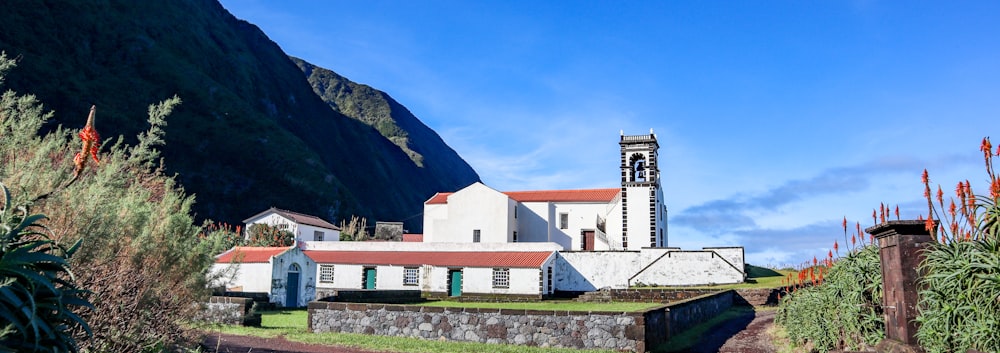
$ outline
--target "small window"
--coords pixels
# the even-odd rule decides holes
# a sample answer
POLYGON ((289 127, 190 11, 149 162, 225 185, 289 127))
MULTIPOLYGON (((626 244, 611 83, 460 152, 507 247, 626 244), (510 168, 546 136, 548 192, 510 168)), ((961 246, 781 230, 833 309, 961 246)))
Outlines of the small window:
POLYGON ((314 240, 317 241, 324 241, 325 234, 321 231, 314 231, 314 240))
POLYGON ((334 280, 334 265, 319 265, 319 283, 325 283, 332 284, 334 280))
POLYGON ((419 284, 419 268, 413 267, 404 268, 404 272, 403 285, 410 286, 415 286, 419 284))
POLYGON ((479 243, 481 240, 481 230, 477 229, 475 230, 473 230, 473 242, 475 243, 479 243))
POLYGON ((509 288, 509 268, 493 268, 493 288, 509 288))
POLYGON ((560 213, 559 216, 559 228, 562 229, 568 229, 569 217, 568 213, 560 213))

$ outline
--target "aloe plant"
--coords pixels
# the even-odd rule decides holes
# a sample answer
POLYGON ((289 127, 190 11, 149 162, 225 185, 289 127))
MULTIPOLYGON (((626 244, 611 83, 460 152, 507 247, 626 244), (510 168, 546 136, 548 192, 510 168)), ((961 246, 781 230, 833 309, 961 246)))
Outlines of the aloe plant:
POLYGON ((66 248, 51 239, 49 230, 41 223, 47 216, 30 213, 26 205, 14 206, 8 188, 0 183, 0 247, 0 350, 36 352, 77 352, 77 343, 72 333, 74 329, 80 328, 90 335, 90 329, 84 320, 72 311, 76 307, 93 308, 84 297, 88 292, 74 286, 72 273, 67 261, 80 246, 81 240, 66 248))

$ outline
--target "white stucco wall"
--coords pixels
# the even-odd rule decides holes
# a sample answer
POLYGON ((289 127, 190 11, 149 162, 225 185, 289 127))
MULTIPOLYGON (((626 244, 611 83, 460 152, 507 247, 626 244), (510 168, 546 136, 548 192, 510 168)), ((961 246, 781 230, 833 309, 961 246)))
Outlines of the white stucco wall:
MULTIPOLYGON (((486 243, 495 242, 508 242, 514 230, 513 205, 509 197, 480 183, 475 183, 448 196, 446 219, 429 219, 433 225, 430 230, 434 233, 429 237, 425 237, 428 230, 426 228, 424 242, 473 242, 473 230, 480 230, 480 242, 486 243)), ((433 215, 442 215, 436 211, 433 215)))
POLYGON ((300 224, 296 232, 296 239, 300 241, 316 241, 314 232, 318 231, 324 233, 324 241, 339 241, 340 236, 340 232, 336 230, 325 228, 323 228, 305 224, 300 224))
POLYGON ((286 295, 288 292, 288 275, 292 264, 297 264, 299 267, 299 281, 297 289, 297 293, 296 306, 300 307, 315 299, 315 292, 317 279, 316 275, 317 271, 317 265, 298 248, 292 248, 292 249, 271 259, 272 265, 269 269, 271 274, 270 293, 270 302, 275 303, 281 306, 285 306, 286 302, 286 295))
POLYGON ((493 268, 477 268, 469 267, 463 269, 463 293, 498 294, 509 294, 532 295, 540 294, 539 285, 539 278, 540 270, 535 268, 509 268, 509 286, 506 288, 493 288, 493 268))
POLYGON ((431 243, 425 242, 355 242, 313 242, 304 244, 306 250, 328 250, 351 251, 430 251, 437 252, 460 251, 523 251, 527 252, 538 251, 556 251, 561 250, 561 246, 553 243, 453 243, 435 242, 431 243))
POLYGON ((597 228, 597 223, 598 217, 603 217, 609 205, 608 203, 560 202, 555 204, 555 216, 552 222, 556 230, 554 238, 564 239, 569 243, 568 247, 560 241, 564 246, 566 250, 582 250, 582 239, 581 232, 585 229, 591 230, 597 228), (559 218, 562 213, 567 213, 569 222, 567 229, 559 229, 559 218))
POLYGON ((717 253, 723 257, 728 261, 734 266, 745 272, 744 247, 705 247, 704 250, 708 250, 713 251, 717 253))
POLYGON ((551 240, 551 232, 552 228, 549 222, 552 218, 556 209, 553 204, 548 202, 530 202, 528 203, 517 203, 518 211, 517 217, 519 242, 547 242, 552 241, 560 244, 564 249, 567 244, 560 243, 556 240, 551 240))
POLYGON ((639 251, 591 252, 560 252, 555 262, 555 289, 562 291, 591 291, 606 287, 615 288, 623 288, 640 283, 647 285, 682 286, 741 283, 745 279, 742 270, 729 265, 722 255, 710 250, 692 251, 685 251, 674 248, 648 248, 639 251))
POLYGON ((640 187, 630 186, 626 188, 627 195, 626 199, 627 207, 626 212, 628 224, 628 239, 627 250, 639 250, 642 248, 651 246, 650 237, 650 195, 649 197, 650 188, 646 187, 640 187))
POLYGON ((735 268, 725 261, 722 256, 712 251, 671 251, 651 266, 640 273, 631 281, 632 285, 642 284, 648 286, 686 286, 742 283, 745 278, 742 271, 735 268))
POLYGON ((423 227, 423 242, 448 242, 445 232, 448 224, 448 204, 424 204, 423 227))
POLYGON ((249 239, 249 229, 252 224, 262 224, 279 227, 283 225, 286 227, 281 230, 287 230, 297 235, 297 224, 291 220, 274 213, 268 213, 255 218, 249 219, 245 226, 245 237, 249 239))
POLYGON ((606 287, 615 288, 627 288, 629 278, 638 271, 647 263, 652 261, 653 254, 647 251, 645 254, 637 251, 610 251, 608 252, 560 252, 555 262, 555 289, 561 291, 592 291, 606 287))
POLYGON ((271 279, 271 269, 272 265, 269 263, 249 263, 221 264, 217 263, 212 265, 211 276, 221 274, 226 276, 217 279, 213 282, 212 286, 223 286, 230 291, 270 293, 271 279))

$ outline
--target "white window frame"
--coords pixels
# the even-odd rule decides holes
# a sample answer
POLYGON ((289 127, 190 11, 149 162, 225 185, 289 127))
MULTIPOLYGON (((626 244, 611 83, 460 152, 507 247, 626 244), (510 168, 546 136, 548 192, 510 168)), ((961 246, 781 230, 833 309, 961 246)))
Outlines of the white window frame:
POLYGON ((559 213, 559 229, 568 229, 569 227, 569 213, 559 213))
POLYGON ((510 284, 510 268, 493 268, 492 277, 492 288, 509 288, 510 284))
POLYGON ((334 284, 334 273, 335 265, 329 264, 320 264, 318 271, 319 273, 318 278, 318 282, 322 284, 334 284), (324 273, 324 270, 328 270, 328 273, 324 273))
POLYGON ((420 271, 419 267, 405 267, 403 275, 403 286, 415 286, 419 285, 419 276, 420 271))
POLYGON ((314 233, 314 241, 324 241, 325 236, 325 232, 317 230, 315 230, 314 233))
POLYGON ((473 232, 473 243, 477 243, 481 242, 481 230, 479 229, 474 229, 473 232))

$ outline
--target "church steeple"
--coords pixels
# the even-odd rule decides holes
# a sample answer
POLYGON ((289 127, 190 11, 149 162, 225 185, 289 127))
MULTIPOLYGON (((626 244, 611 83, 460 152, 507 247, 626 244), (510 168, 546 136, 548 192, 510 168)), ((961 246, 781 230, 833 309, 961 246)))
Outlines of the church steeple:
POLYGON ((658 159, 658 141, 651 128, 649 135, 627 135, 620 131, 621 162, 622 228, 622 247, 633 250, 645 247, 667 247, 666 224, 666 208, 663 202, 658 159))

